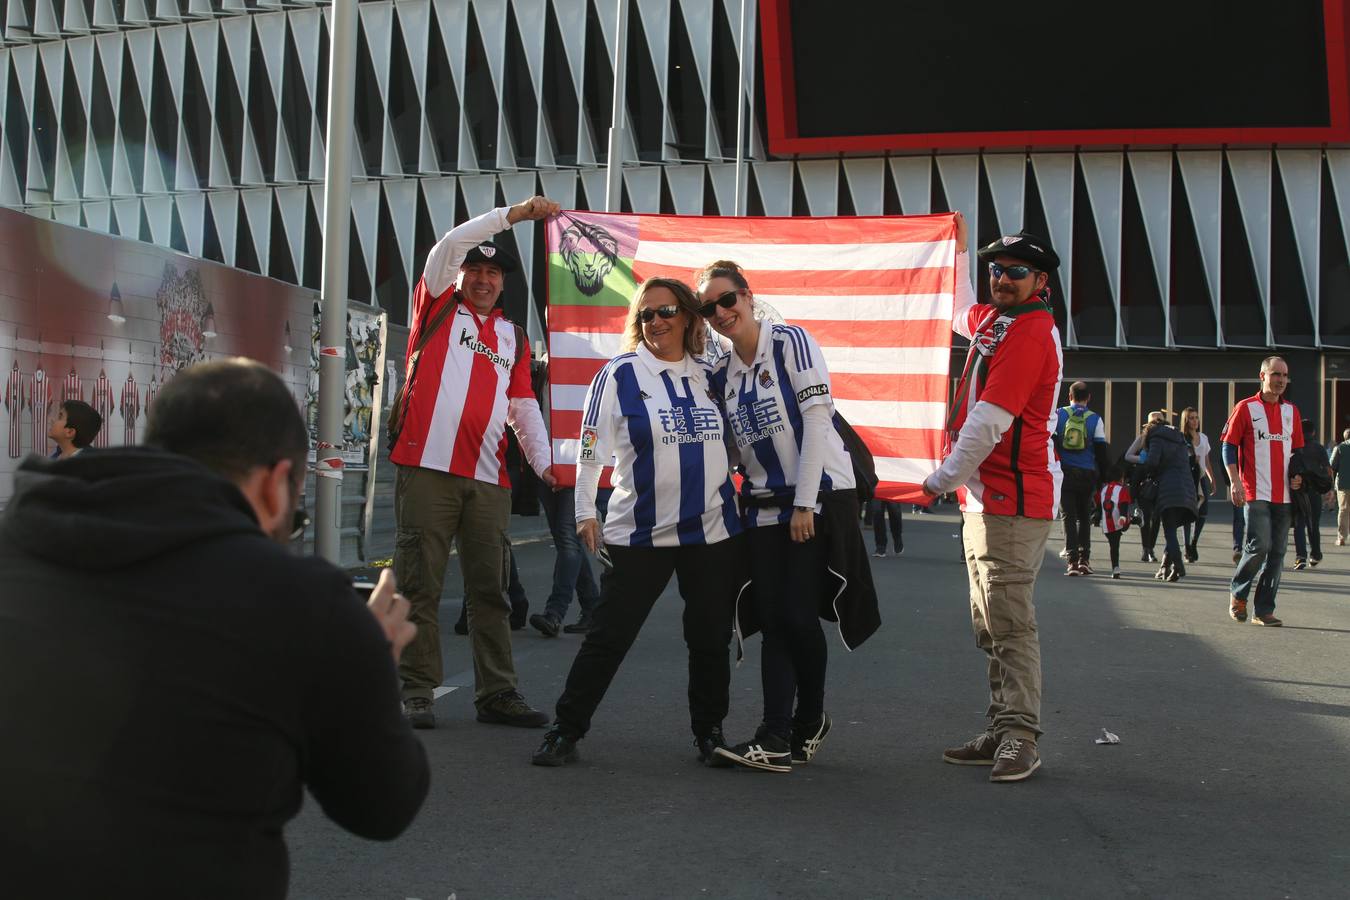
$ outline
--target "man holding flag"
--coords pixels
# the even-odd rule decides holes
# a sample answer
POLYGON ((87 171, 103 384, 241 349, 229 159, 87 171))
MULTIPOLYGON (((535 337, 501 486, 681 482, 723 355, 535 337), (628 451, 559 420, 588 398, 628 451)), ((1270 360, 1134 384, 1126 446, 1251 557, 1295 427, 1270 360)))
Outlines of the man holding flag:
POLYGON ((522 328, 504 318, 498 306, 506 274, 519 266, 509 252, 489 239, 518 222, 544 219, 560 210, 556 202, 537 196, 510 207, 500 207, 450 229, 429 252, 422 278, 415 288, 405 389, 394 411, 400 414, 397 436, 391 434, 390 458, 397 466, 395 497, 396 542, 394 568, 419 632, 399 661, 405 714, 415 728, 434 728, 433 695, 443 678, 438 619, 440 597, 451 543, 458 541, 475 675, 477 721, 525 727, 543 727, 548 716, 529 707, 517 689, 510 637, 510 607, 503 593, 507 556, 506 533, 510 510, 510 482, 505 463, 505 426, 511 425, 532 468, 550 488, 555 484, 548 435, 531 385, 528 341, 522 328))
POLYGON ((954 442, 942 465, 922 483, 924 492, 934 496, 960 487, 963 515, 963 542, 969 578, 972 620, 978 646, 987 654, 991 698, 987 730, 964 745, 943 751, 944 762, 960 765, 991 765, 991 782, 1021 781, 1039 769, 1041 671, 1033 592, 1058 501, 1062 477, 1050 429, 1063 368, 1059 334, 1049 304, 1048 273, 1058 268, 1059 259, 1046 240, 1024 232, 1002 237, 978 251, 980 262, 988 264, 992 304, 977 304, 962 270, 966 259, 966 225, 958 215, 956 296, 952 328, 972 342, 949 422, 954 442))

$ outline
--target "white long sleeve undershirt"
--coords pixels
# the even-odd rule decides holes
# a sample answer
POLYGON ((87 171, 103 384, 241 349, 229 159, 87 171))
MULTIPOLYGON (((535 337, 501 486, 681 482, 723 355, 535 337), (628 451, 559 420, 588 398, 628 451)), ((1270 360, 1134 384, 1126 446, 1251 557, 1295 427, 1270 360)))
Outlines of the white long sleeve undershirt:
POLYGON ((987 458, 1014 420, 1013 414, 988 401, 981 400, 974 405, 960 431, 951 453, 937 470, 924 481, 930 492, 941 494, 946 493, 966 484, 982 462, 987 458))
POLYGON ((551 465, 551 450, 549 437, 538 402, 533 396, 522 398, 511 398, 508 403, 507 422, 515 432, 523 452, 532 469, 542 477, 551 465))
POLYGON ((798 465, 793 506, 813 508, 817 506, 821 478, 828 441, 828 430, 831 426, 831 417, 829 407, 822 403, 807 408, 802 411, 803 433, 798 465))
POLYGON ((598 519, 596 504, 599 483, 602 472, 603 466, 585 463, 578 463, 576 467, 575 504, 575 522, 581 522, 587 519, 598 519))

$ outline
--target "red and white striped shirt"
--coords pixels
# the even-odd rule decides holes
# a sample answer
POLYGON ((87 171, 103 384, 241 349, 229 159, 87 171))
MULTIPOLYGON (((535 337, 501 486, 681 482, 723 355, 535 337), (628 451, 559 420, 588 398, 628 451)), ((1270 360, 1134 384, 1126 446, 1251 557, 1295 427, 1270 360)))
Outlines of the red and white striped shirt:
POLYGON ((43 452, 46 446, 48 427, 48 418, 52 397, 52 382, 43 369, 37 368, 30 378, 28 387, 29 407, 31 412, 32 452, 43 452))
POLYGON ((1294 404, 1282 398, 1274 403, 1264 402, 1259 393, 1239 402, 1234 408, 1224 429, 1223 442, 1237 447, 1239 469, 1246 501, 1256 500, 1283 503, 1291 502, 1288 471, 1288 462, 1293 451, 1304 445, 1299 411, 1294 404))
POLYGON ((78 400, 83 401, 82 390, 82 380, 72 365, 71 370, 65 378, 62 384, 61 397, 62 402, 70 400, 78 400))
POLYGON ((412 353, 422 329, 446 302, 457 306, 421 351, 415 380, 406 390, 404 424, 390 458, 395 464, 429 468, 510 488, 510 481, 505 462, 507 424, 515 428, 524 452, 532 467, 541 474, 550 464, 549 442, 538 403, 531 388, 529 349, 523 332, 496 309, 484 318, 455 294, 455 276, 470 249, 507 227, 507 208, 500 208, 461 224, 446 234, 429 253, 425 270, 414 291, 414 325, 408 340, 407 373, 412 373, 412 353))
POLYGON ((99 431, 93 443, 95 447, 103 448, 108 446, 110 428, 109 421, 114 406, 114 402, 110 384, 105 371, 101 369, 94 386, 90 404, 100 416, 102 420, 99 431))
POLYGON ((18 458, 21 454, 21 412, 24 405, 23 377, 16 360, 13 364, 6 383, 4 400, 9 422, 8 451, 10 458, 18 458))
POLYGON ((1129 524, 1129 519, 1122 512, 1122 508, 1133 501, 1128 490, 1122 483, 1113 481, 1104 485, 1098 493, 1098 504, 1101 511, 1101 529, 1107 535, 1125 530, 1129 524))
POLYGON ((136 442, 136 424, 140 409, 139 394, 139 388, 134 379, 134 375, 129 372, 120 394, 120 410, 124 423, 124 446, 133 446, 136 442))

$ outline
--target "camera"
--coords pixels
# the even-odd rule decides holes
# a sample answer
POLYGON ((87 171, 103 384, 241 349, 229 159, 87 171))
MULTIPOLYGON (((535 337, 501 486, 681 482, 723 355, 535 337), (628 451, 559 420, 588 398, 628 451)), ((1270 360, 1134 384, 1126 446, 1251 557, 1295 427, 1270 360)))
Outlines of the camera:
POLYGON ((376 588, 376 584, 368 581, 355 581, 352 586, 363 602, 369 602, 371 596, 376 588))

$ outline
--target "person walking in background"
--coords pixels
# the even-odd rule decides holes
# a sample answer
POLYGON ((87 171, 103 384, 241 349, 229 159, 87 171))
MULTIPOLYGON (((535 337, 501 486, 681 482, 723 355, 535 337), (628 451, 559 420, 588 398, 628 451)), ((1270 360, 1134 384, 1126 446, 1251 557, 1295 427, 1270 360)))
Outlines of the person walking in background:
POLYGON ((1066 576, 1093 575, 1090 565, 1090 540, 1093 499, 1100 475, 1110 463, 1108 443, 1101 417, 1088 408, 1091 397, 1087 384, 1077 380, 1069 388, 1070 405, 1058 409, 1054 440, 1063 474, 1061 502, 1064 518, 1065 546, 1068 551, 1066 576))
POLYGON ((1191 447, 1181 433, 1164 420, 1150 423, 1145 433, 1145 451, 1141 455, 1144 467, 1157 482, 1157 493, 1154 502, 1155 515, 1162 527, 1165 539, 1164 557, 1155 577, 1173 583, 1186 575, 1178 532, 1183 525, 1194 521, 1197 507, 1197 488, 1191 447))
POLYGON ((1145 439, 1151 426, 1165 421, 1171 415, 1165 410, 1149 412, 1148 420, 1141 426, 1141 431, 1125 453, 1124 460, 1135 465, 1130 478, 1131 494, 1135 498, 1140 519, 1141 562, 1158 562, 1155 552, 1156 541, 1160 525, 1160 515, 1156 504, 1157 486, 1156 473, 1144 464, 1145 439))
POLYGON ((1211 461, 1211 445, 1207 436, 1202 432, 1199 411, 1192 406, 1182 410, 1182 433, 1191 447, 1199 476, 1197 483, 1198 504, 1193 533, 1191 523, 1184 524, 1185 562, 1198 562, 1198 543, 1207 517, 1209 496, 1213 494, 1215 481, 1211 461))
POLYGON ((746 583, 745 542, 730 475, 725 423, 706 365, 700 362, 706 333, 698 317, 699 303, 688 286, 674 278, 650 277, 639 286, 629 304, 621 352, 596 373, 584 400, 577 465, 576 506, 577 533, 588 550, 602 554, 601 598, 556 706, 556 719, 531 759, 534 765, 556 767, 578 760, 577 743, 589 732, 593 716, 657 599, 675 574, 685 604, 683 622, 688 657, 690 722, 699 761, 716 766, 715 752, 726 745, 721 726, 729 708, 730 660, 734 608, 746 583), (613 458, 613 490, 603 525, 598 520, 596 500, 601 470, 613 458))
POLYGON ((873 498, 869 503, 874 535, 875 550, 873 556, 880 558, 885 558, 887 547, 886 517, 889 516, 890 531, 895 556, 903 554, 903 505, 899 502, 873 498))
POLYGON ((828 652, 821 617, 836 619, 846 647, 854 649, 880 626, 875 593, 858 522, 859 506, 851 457, 833 423, 834 405, 830 375, 820 348, 806 329, 757 320, 755 295, 740 266, 726 259, 708 264, 697 276, 702 315, 733 347, 715 366, 711 384, 724 405, 735 441, 732 460, 743 476, 740 499, 753 581, 748 602, 737 605, 739 636, 762 631, 761 676, 764 715, 752 739, 716 751, 735 765, 783 774, 812 760, 832 726, 824 707, 828 652))
POLYGON ((1302 485, 1294 492, 1292 505, 1296 554, 1294 568, 1299 571, 1310 565, 1315 568, 1323 559, 1320 538, 1320 522, 1324 500, 1335 485, 1326 448, 1316 440, 1315 422, 1305 419, 1302 423, 1304 444, 1291 460, 1291 474, 1296 473, 1302 475, 1302 485))
POLYGON ((1111 566, 1111 578, 1120 579, 1119 553, 1121 537, 1130 525, 1130 513, 1131 495, 1123 483, 1123 475, 1119 465, 1113 465, 1107 469, 1106 482, 1098 492, 1095 503, 1101 527, 1109 545, 1111 566))
POLYGON ((510 480, 505 465, 506 427, 513 428, 528 462, 550 489, 553 485, 550 441, 532 388, 528 341, 523 329, 503 317, 499 305, 506 273, 518 269, 518 261, 489 238, 517 223, 541 220, 559 211, 558 203, 536 196, 510 207, 498 208, 452 228, 432 247, 415 291, 404 392, 394 409, 399 425, 389 456, 396 465, 394 569, 411 604, 418 635, 400 661, 405 713, 415 728, 435 728, 433 697, 444 676, 439 627, 440 597, 452 542, 458 545, 475 679, 475 703, 478 722, 540 728, 548 723, 547 715, 530 707, 519 692, 511 647, 510 605, 504 591, 508 568, 507 530, 511 507, 510 480))
POLYGON ((1230 584, 1229 616, 1237 622, 1248 621, 1248 598, 1254 599, 1253 623, 1268 626, 1283 625, 1274 614, 1291 520, 1291 492, 1301 487, 1301 476, 1288 474, 1291 453, 1304 444, 1298 407, 1283 397, 1289 383, 1289 369, 1284 359, 1274 355, 1261 362, 1259 393, 1236 404, 1224 429, 1222 453, 1231 484, 1230 497, 1233 505, 1244 509, 1245 537, 1242 553, 1230 584))
POLYGON ((1047 240, 1025 232, 1000 238, 978 252, 990 278, 991 305, 977 304, 966 271, 965 222, 958 214, 956 277, 953 330, 970 340, 970 349, 957 391, 952 423, 956 439, 941 466, 923 481, 923 491, 931 495, 961 487, 963 529, 972 622, 977 644, 986 656, 990 700, 986 730, 963 745, 943 751, 944 763, 992 767, 990 781, 1011 782, 1028 778, 1042 765, 1037 743, 1041 733, 1041 663, 1033 591, 1057 507, 1061 473, 1053 442, 1054 405, 1062 375, 1062 344, 1050 305, 1049 278, 1060 262, 1047 240))
MULTIPOLYGON (((1235 565, 1240 560, 1242 553, 1242 548, 1245 538, 1245 510, 1239 505, 1231 504, 1232 514, 1232 560, 1235 565)), ((1220 436, 1220 444, 1224 444, 1226 437, 1226 423, 1225 429, 1220 436)), ((1230 483, 1225 495, 1231 497, 1232 484, 1230 483)), ((1225 475, 1227 478, 1227 472, 1225 468, 1225 475)))
POLYGON ((1332 451, 1330 458, 1330 465, 1335 475, 1335 486, 1338 507, 1336 546, 1344 546, 1350 535, 1350 428, 1343 430, 1342 440, 1332 451))

